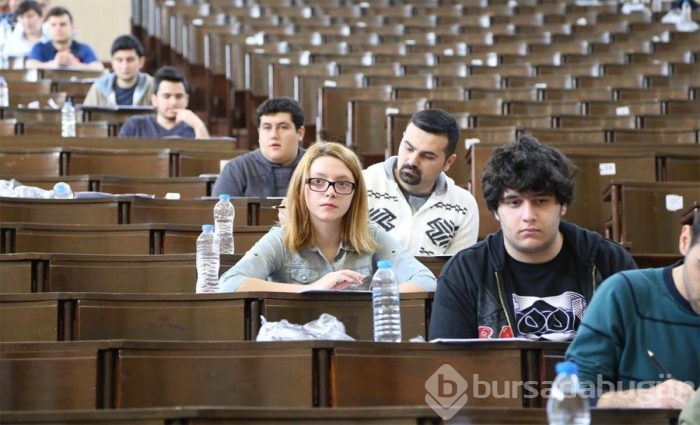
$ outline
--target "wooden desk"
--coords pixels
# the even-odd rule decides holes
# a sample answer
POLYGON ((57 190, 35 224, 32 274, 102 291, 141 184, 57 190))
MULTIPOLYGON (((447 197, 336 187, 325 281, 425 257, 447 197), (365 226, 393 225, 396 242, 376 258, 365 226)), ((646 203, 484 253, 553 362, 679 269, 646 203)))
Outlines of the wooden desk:
POLYGON ((98 121, 106 121, 109 126, 109 136, 117 136, 121 127, 126 120, 132 116, 146 114, 152 114, 156 111, 153 107, 145 106, 130 106, 126 107, 122 106, 113 108, 105 107, 88 106, 82 105, 80 110, 83 122, 98 121))
MULTIPOLYGON (((423 425, 431 424, 464 423, 475 425, 516 424, 547 424, 546 413, 543 408, 477 408, 465 407, 450 421, 443 421, 430 407, 402 407, 325 408, 286 408, 196 407, 156 408, 29 412, 5 412, 1 417, 5 425, 48 425, 58 422, 68 425, 81 425, 88 423, 99 425, 111 425, 117 423, 128 423, 132 425, 158 425, 208 423, 227 424, 266 424, 282 422, 288 424, 331 423, 345 425, 355 424, 380 425, 410 424, 423 425)), ((592 423, 599 425, 644 424, 665 425, 677 424, 679 410, 666 409, 592 409, 592 423)))
POLYGON ((205 405, 216 406, 310 408, 314 407, 425 406, 426 382, 442 365, 448 364, 467 381, 468 408, 481 407, 516 408, 540 406, 544 400, 539 397, 543 379, 546 352, 563 354, 566 344, 545 342, 483 341, 459 344, 346 342, 322 341, 249 342, 183 342, 109 341, 36 343, 0 343, 0 384, 13 394, 12 398, 3 397, 1 410, 137 408, 205 405), (522 385, 507 397, 496 398, 485 389, 486 382, 503 390, 504 386, 526 381, 533 389, 533 398, 526 398, 522 385), (50 380, 41 378, 50 371, 50 380), (67 362, 77 356, 81 361, 67 362))
MULTIPOLYGON (((139 254, 170 254, 195 252, 196 239, 201 232, 201 225, 167 224, 158 223, 102 225, 50 224, 3 222, 0 226, 0 253, 36 252, 59 253, 108 254, 134 255, 139 254)), ((268 230, 270 226, 239 226, 234 228, 234 237, 237 251, 244 252, 251 248, 268 230)))
POLYGON ((96 293, 35 293, 31 294, 0 294, 0 337, 2 341, 75 341, 109 339, 134 339, 156 341, 241 341, 246 339, 246 294, 118 294, 96 293))
MULTIPOLYGON (((254 340, 259 332, 261 314, 269 321, 287 320, 291 323, 304 324, 316 319, 323 313, 331 314, 344 324, 348 335, 360 340, 373 340, 373 331, 371 294, 350 292, 290 294, 266 292, 250 293, 194 294, 195 279, 190 282, 184 293, 165 292, 147 293, 144 288, 137 288, 138 293, 127 293, 133 286, 124 284, 121 292, 106 293, 104 287, 117 290, 121 282, 118 278, 106 283, 81 280, 61 285, 70 289, 96 287, 96 292, 56 292, 0 294, 0 328, 8 331, 0 333, 0 341, 37 341, 116 339, 174 340, 254 340), (226 326, 211 326, 212 323, 226 323, 226 326)), ((432 294, 401 293, 403 335, 405 340, 417 336, 427 335, 427 320, 432 294)), ((153 282, 148 286, 161 290, 168 282, 153 282)), ((49 271, 49 275, 62 273, 60 265, 58 270, 49 271)), ((106 271, 99 270, 90 274, 97 277, 106 271)), ((179 278, 181 287, 188 283, 179 278)), ((124 258, 125 263, 135 260, 124 258)))
MULTIPOLYGON (((344 324, 347 334, 357 339, 364 340, 373 340, 373 319, 371 293, 346 291, 336 292, 330 291, 316 293, 292 294, 268 292, 258 293, 247 293, 250 300, 250 334, 252 340, 257 337, 260 327, 260 316, 264 316, 267 321, 277 321, 285 319, 292 323, 304 324, 316 319, 324 312, 334 316, 344 324)), ((432 300, 432 293, 406 293, 401 295, 402 332, 404 341, 419 335, 425 337, 427 333, 427 324, 429 307, 432 300)))
MULTIPOLYGON (((119 293, 193 293, 196 277, 195 254, 141 255, 60 254, 40 253, 20 253, 18 254, 0 254, 0 293, 66 292, 119 293)), ((240 259, 241 255, 222 255, 219 275, 224 273, 240 259)))
POLYGON ((700 198, 700 182, 648 182, 626 181, 612 181, 603 194, 603 200, 610 202, 611 219, 606 225, 606 236, 620 243, 635 253, 655 253, 676 254, 678 250, 678 240, 680 233, 680 226, 681 212, 668 210, 666 203, 669 195, 676 195, 681 196, 684 204, 683 208, 700 198))
POLYGON ((9 222, 50 223, 75 224, 119 224, 124 222, 124 215, 128 213, 130 199, 111 197, 109 198, 85 199, 38 199, 16 198, 0 198, 0 222, 9 222))

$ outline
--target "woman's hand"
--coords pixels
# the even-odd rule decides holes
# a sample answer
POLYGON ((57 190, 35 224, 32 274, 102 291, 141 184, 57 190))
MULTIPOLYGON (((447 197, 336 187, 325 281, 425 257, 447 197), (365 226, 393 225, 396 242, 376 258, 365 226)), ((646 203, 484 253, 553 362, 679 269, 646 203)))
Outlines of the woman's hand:
POLYGON ((333 272, 327 274, 315 282, 303 288, 303 290, 313 289, 326 290, 342 290, 355 285, 361 285, 364 277, 362 274, 351 270, 341 270, 333 272))

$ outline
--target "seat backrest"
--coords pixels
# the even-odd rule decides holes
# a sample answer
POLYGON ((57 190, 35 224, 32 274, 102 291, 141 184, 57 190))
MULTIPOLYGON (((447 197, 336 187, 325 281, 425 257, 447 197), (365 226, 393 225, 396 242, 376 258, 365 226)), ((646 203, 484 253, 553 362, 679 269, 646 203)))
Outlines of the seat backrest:
POLYGON ((170 150, 166 149, 112 149, 108 150, 90 149, 80 149, 76 148, 70 150, 66 174, 95 174, 121 176, 156 177, 169 177, 171 173, 171 165, 170 150))
POLYGON ((0 148, 0 174, 7 176, 19 177, 22 176, 58 176, 62 174, 62 149, 58 148, 37 148, 15 149, 4 149, 0 148))

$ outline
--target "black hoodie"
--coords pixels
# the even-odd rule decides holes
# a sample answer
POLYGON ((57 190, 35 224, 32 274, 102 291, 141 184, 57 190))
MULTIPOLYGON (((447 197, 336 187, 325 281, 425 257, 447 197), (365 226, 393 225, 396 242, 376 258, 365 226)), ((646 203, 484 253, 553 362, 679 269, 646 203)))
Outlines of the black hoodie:
MULTIPOLYGON (((494 338, 518 336, 513 325, 515 314, 512 298, 513 288, 503 272, 506 253, 501 229, 476 244, 459 252, 445 265, 438 281, 432 308, 429 330, 429 338, 494 338)), ((577 270, 572 270, 581 284, 582 294, 589 303, 598 284, 611 275, 619 271, 637 268, 636 264, 627 250, 615 242, 576 225, 561 221, 559 228, 571 251, 579 260, 577 270)))

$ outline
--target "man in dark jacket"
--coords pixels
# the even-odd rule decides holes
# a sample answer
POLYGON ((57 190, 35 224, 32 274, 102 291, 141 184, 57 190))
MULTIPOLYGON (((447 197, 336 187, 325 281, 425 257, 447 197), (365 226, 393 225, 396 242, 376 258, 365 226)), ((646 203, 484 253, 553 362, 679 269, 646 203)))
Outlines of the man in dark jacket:
POLYGON ((574 166, 562 153, 551 147, 541 144, 533 136, 523 136, 515 142, 495 149, 482 176, 482 186, 487 206, 502 227, 478 243, 459 252, 445 266, 438 280, 432 311, 429 338, 495 338, 524 337, 563 341, 572 339, 596 287, 605 278, 621 270, 637 268, 633 258, 622 246, 598 234, 562 220, 574 196, 574 166))

